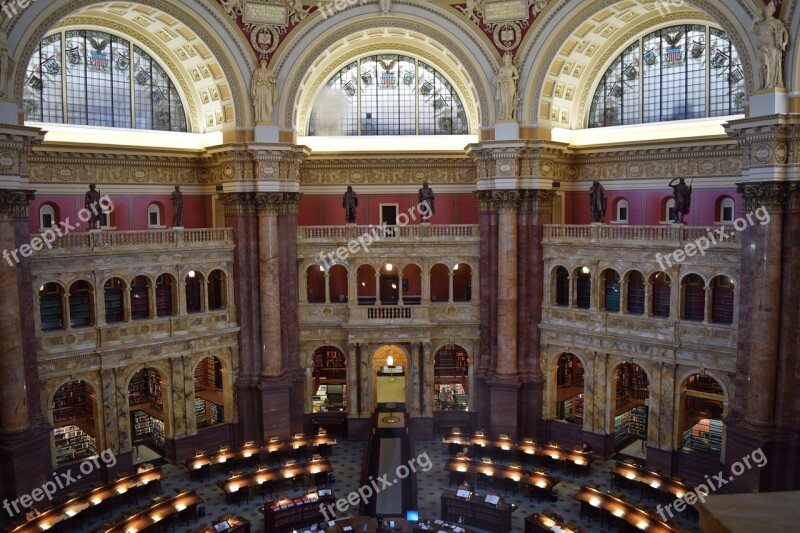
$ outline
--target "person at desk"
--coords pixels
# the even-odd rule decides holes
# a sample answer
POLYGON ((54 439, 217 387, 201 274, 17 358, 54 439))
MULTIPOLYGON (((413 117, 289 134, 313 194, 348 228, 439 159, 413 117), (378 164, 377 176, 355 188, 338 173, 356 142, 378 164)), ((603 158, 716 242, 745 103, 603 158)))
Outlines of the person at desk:
POLYGON ((584 441, 581 446, 580 445, 579 451, 583 453, 592 454, 593 450, 593 449, 588 443, 584 441))
POLYGON ((25 516, 27 521, 29 521, 33 520, 42 514, 34 507, 32 507, 26 512, 25 516))

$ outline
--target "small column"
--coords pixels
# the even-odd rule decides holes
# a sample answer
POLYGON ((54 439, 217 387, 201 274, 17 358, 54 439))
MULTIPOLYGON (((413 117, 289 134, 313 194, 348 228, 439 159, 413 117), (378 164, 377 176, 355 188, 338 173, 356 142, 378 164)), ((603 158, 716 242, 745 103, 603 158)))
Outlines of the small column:
POLYGON ((62 321, 63 329, 68 330, 72 330, 71 323, 71 316, 69 302, 69 292, 65 292, 62 296, 61 300, 62 312, 62 321))
POLYGON ((357 345, 354 343, 348 343, 347 348, 346 370, 347 374, 347 413, 349 417, 358 417, 358 395, 359 383, 358 374, 357 345))
POLYGON ((148 316, 152 319, 157 317, 156 294, 155 284, 149 284, 148 289, 148 316))
POLYGON ((433 400, 434 374, 433 355, 431 352, 431 341, 421 343, 420 348, 419 361, 420 367, 419 371, 423 379, 420 385, 422 388, 422 398, 421 413, 422 417, 433 417, 433 400))
POLYGON ((325 303, 328 304, 331 302, 330 297, 330 273, 329 269, 324 270, 325 288, 325 303))
POLYGON ((704 315, 703 324, 708 324, 713 321, 712 312, 712 308, 713 290, 711 286, 707 285, 704 289, 704 315))
POLYGON ((380 306, 382 305, 382 301, 380 283, 380 269, 377 269, 375 275, 375 299, 376 297, 375 305, 380 306))
POLYGON ((123 290, 123 303, 122 301, 123 309, 123 321, 128 322, 132 321, 131 294, 129 286, 123 290))
POLYGON ((427 260, 423 260, 421 267, 421 286, 422 292, 421 296, 423 305, 430 305, 431 301, 431 283, 430 266, 427 260))
POLYGON ((453 287, 454 271, 450 269, 448 274, 449 280, 449 285, 448 300, 450 303, 454 303, 453 287))
POLYGON ((208 280, 206 277, 201 285, 201 307, 202 312, 208 312, 209 308, 208 295, 208 280))
POLYGON ((404 305, 403 296, 403 280, 402 271, 399 271, 398 278, 398 306, 402 306, 404 305))
POLYGON ((348 305, 358 305, 358 276, 357 274, 358 266, 354 261, 348 270, 348 305))
POLYGON ((652 317, 653 286, 652 282, 646 279, 645 280, 644 311, 643 317, 652 317))
POLYGON ((188 274, 184 273, 182 278, 179 272, 177 282, 177 289, 176 293, 177 299, 177 316, 188 316, 187 308, 186 287, 186 278, 188 274))

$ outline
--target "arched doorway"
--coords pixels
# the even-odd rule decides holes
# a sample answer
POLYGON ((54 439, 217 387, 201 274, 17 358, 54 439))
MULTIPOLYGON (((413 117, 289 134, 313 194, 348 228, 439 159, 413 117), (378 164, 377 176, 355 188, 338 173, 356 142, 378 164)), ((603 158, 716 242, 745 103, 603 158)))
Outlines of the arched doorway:
POLYGON ((312 363, 312 412, 343 411, 347 410, 346 359, 342 351, 334 346, 321 346, 314 351, 312 363))
POLYGON ((197 429, 225 422, 229 414, 225 408, 225 400, 226 392, 223 362, 217 357, 213 356, 202 359, 194 370, 195 392, 195 410, 197 429))
POLYGON ((611 392, 615 402, 613 425, 615 450, 640 458, 645 458, 648 424, 649 384, 648 378, 642 367, 633 363, 621 363, 614 373, 611 392))
POLYGON ((95 455, 98 449, 98 438, 100 434, 98 427, 96 395, 94 387, 82 379, 65 383, 55 392, 51 404, 55 458, 57 465, 61 465, 95 455))
POLYGON ((434 358, 434 382, 433 411, 459 410, 463 411, 468 410, 470 389, 469 384, 469 370, 468 355, 465 349, 455 344, 447 344, 438 350, 434 358))
POLYGON ((679 425, 681 446, 685 450, 699 450, 718 454, 722 454, 724 424, 723 419, 725 408, 725 401, 723 389, 719 382, 712 377, 701 373, 688 376, 681 385, 680 395, 679 425))
POLYGON ((375 406, 381 408, 387 404, 396 404, 399 411, 405 405, 408 373, 408 358, 404 349, 394 345, 384 345, 375 351, 372 358, 373 393, 372 398, 375 406))
POLYGON ((166 417, 167 409, 165 405, 169 392, 167 385, 166 377, 157 369, 151 367, 141 369, 132 376, 128 385, 131 434, 132 444, 135 449, 134 460, 147 458, 152 455, 161 456, 165 455, 166 423, 166 417))
POLYGON ((572 353, 565 353, 560 356, 557 362, 556 373, 556 419, 572 424, 583 425, 584 401, 584 368, 579 358, 572 353))

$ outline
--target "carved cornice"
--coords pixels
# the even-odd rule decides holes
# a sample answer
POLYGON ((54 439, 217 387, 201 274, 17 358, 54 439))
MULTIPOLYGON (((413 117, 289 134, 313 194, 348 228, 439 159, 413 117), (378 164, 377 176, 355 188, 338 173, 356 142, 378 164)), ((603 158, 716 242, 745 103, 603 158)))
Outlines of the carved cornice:
POLYGON ((299 204, 302 197, 302 193, 285 192, 271 192, 267 193, 255 193, 255 202, 256 212, 261 215, 297 214, 299 204))
POLYGON ((246 216, 255 215, 257 211, 257 201, 256 199, 257 193, 247 192, 236 192, 232 193, 220 193, 218 196, 223 206, 225 216, 246 216))
POLYGON ((28 207, 29 202, 34 199, 34 191, 26 190, 14 190, 0 189, 0 220, 23 220, 29 218, 28 207))
POLYGON ((355 155, 349 157, 321 157, 306 161, 301 166, 300 181, 302 185, 357 185, 412 184, 417 185, 427 180, 431 184, 471 184, 476 182, 476 167, 467 157, 426 157, 422 156, 379 158, 373 154, 355 155))
POLYGON ((798 201, 796 197, 798 189, 797 184, 793 184, 782 182, 758 182, 754 183, 737 183, 737 190, 744 200, 744 212, 752 212, 762 206, 771 212, 781 212, 797 205, 798 201))

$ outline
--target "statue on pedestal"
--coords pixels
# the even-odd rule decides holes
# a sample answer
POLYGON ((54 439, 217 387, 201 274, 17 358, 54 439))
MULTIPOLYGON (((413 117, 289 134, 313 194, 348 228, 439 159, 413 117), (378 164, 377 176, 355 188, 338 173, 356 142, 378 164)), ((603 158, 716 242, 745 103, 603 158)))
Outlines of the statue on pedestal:
POLYGON ((176 185, 174 191, 171 195, 171 199, 173 204, 173 227, 180 227, 182 224, 183 195, 180 190, 180 186, 176 185))
POLYGON ((774 1, 770 1, 760 12, 753 21, 751 31, 758 33, 758 48, 760 53, 762 81, 761 89, 784 88, 782 59, 788 45, 789 35, 783 22, 774 16, 776 9, 774 1))
POLYGON ((96 184, 90 184, 89 187, 90 190, 85 193, 85 208, 91 215, 88 221, 89 229, 99 229, 103 225, 104 213, 100 201, 101 195, 96 189, 96 184))
POLYGON ((686 185, 683 176, 672 180, 669 185, 673 190, 673 194, 675 205, 675 210, 676 222, 683 223, 685 214, 688 214, 690 207, 692 189, 691 185, 686 185))
POLYGON ((603 221, 605 216, 607 204, 607 198, 604 187, 597 181, 594 181, 589 191, 590 205, 590 211, 593 222, 598 223, 603 221))
POLYGON ((429 219, 431 215, 435 214, 434 199, 434 193, 428 185, 428 181, 425 181, 422 188, 419 189, 418 194, 418 202, 420 205, 425 204, 426 208, 423 214, 423 219, 429 219))
POLYGON ((494 78, 494 82, 497 88, 498 114, 498 120, 514 120, 515 118, 517 103, 517 82, 519 78, 519 72, 517 68, 513 63, 513 57, 507 51, 503 58, 503 65, 498 73, 494 78))
POLYGON ((347 190, 344 194, 342 207, 346 210, 346 219, 347 223, 356 223, 356 209, 358 205, 358 201, 357 194, 353 191, 352 186, 348 185, 347 190))
POLYGON ((267 65, 267 60, 262 58, 260 62, 260 67, 254 72, 251 84, 251 93, 254 107, 256 124, 270 124, 273 107, 276 101, 276 95, 277 77, 267 65))

